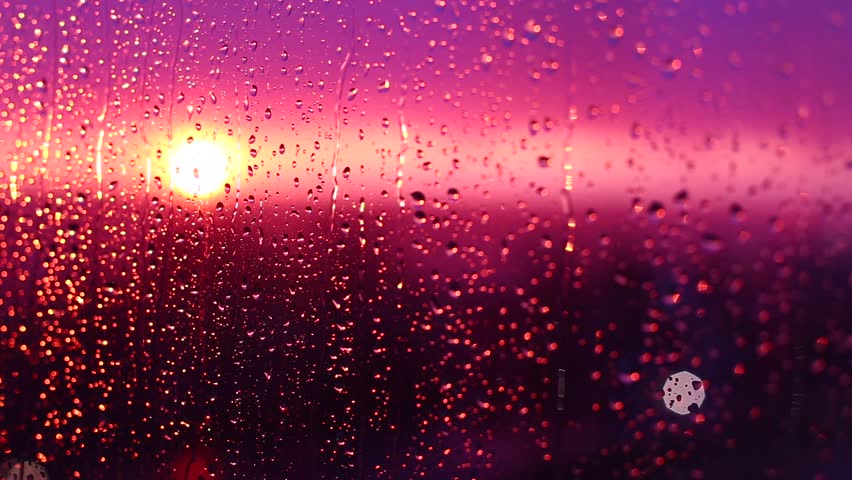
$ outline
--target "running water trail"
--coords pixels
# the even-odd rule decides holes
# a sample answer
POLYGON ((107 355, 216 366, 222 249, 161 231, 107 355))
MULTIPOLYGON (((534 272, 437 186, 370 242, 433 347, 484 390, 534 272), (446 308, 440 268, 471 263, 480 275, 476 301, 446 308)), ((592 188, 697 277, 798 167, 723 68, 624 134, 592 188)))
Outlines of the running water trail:
POLYGON ((331 210, 329 232, 333 233, 336 210, 336 201, 339 193, 338 170, 338 166, 340 157, 341 143, 342 119, 342 109, 344 90, 344 84, 346 72, 352 56, 352 48, 347 53, 340 67, 339 75, 337 84, 338 94, 334 116, 335 124, 335 146, 332 158, 331 167, 331 172, 333 185, 331 203, 331 210))
POLYGON ((97 196, 98 200, 103 200, 103 147, 107 124, 106 119, 111 94, 112 84, 112 76, 109 72, 111 72, 113 63, 111 58, 106 62, 108 75, 106 81, 103 105, 97 119, 99 127, 96 148, 96 158, 95 173, 98 186, 97 191, 97 196))
MULTIPOLYGON (((97 184, 97 196, 98 200, 103 200, 103 157, 102 152, 105 132, 102 126, 98 133, 98 138, 96 146, 96 167, 95 171, 97 184)), ((98 119, 102 120, 103 116, 98 119)))
MULTIPOLYGON (((41 165, 40 170, 41 194, 44 195, 48 174, 51 143, 54 118, 54 111, 55 105, 59 103, 60 90, 57 87, 59 79, 59 23, 58 19, 59 15, 58 10, 57 1, 53 0, 51 7, 51 26, 50 30, 51 40, 51 46, 48 51, 51 59, 50 67, 51 77, 45 82, 49 82, 51 95, 50 101, 47 104, 47 109, 41 151, 41 165)), ((45 201, 42 197, 41 201, 45 201)))
MULTIPOLYGON (((576 106, 570 105, 571 95, 569 94, 568 116, 565 131, 565 138, 560 158, 563 177, 563 184, 560 190, 560 204, 566 230, 565 244, 562 253, 562 273, 559 280, 558 287, 560 293, 557 297, 556 307, 558 327, 553 338, 560 344, 568 344, 572 339, 570 332, 571 319, 567 315, 566 304, 568 300, 566 296, 571 284, 572 273, 571 262, 575 248, 575 234, 576 224, 573 200, 573 171, 574 151, 573 142, 575 123, 578 117, 576 106)), ((567 368, 557 369, 556 395, 557 399, 556 414, 559 420, 551 434, 555 451, 560 452, 562 448, 566 409, 565 400, 567 368)), ((572 79, 572 87, 568 91, 573 92, 573 80, 576 76, 576 65, 572 58, 569 71, 572 79)), ((567 472, 557 467, 554 471, 554 478, 564 478, 567 472)))
MULTIPOLYGON (((567 126, 567 137, 561 162, 564 176, 564 183, 560 192, 560 201, 562 212, 566 220, 567 237, 565 246, 564 248, 565 252, 573 252, 574 248, 574 243, 576 223, 574 213, 574 209, 572 193, 573 189, 573 148, 572 144, 573 128, 573 123, 567 126)), ((568 121, 573 122, 573 119, 568 121)))
POLYGON ((397 194, 400 210, 400 216, 403 216, 405 212, 405 200, 402 194, 403 177, 406 154, 409 146, 408 141, 408 132, 403 111, 405 97, 404 96, 399 99, 398 111, 400 135, 400 151, 398 157, 398 161, 396 175, 396 186, 397 194))
MULTIPOLYGON (((352 44, 348 50, 340 66, 337 84, 337 96, 334 114, 334 129, 335 145, 331 162, 332 187, 329 226, 329 232, 326 249, 323 255, 322 264, 322 282, 324 286, 330 284, 329 273, 334 260, 332 246, 337 206, 337 198, 339 193, 338 168, 340 160, 342 125, 342 112, 344 97, 344 84, 347 72, 355 47, 355 38, 353 33, 352 44)), ((315 427, 319 413, 318 408, 319 400, 325 393, 322 389, 327 386, 324 382, 320 381, 314 384, 314 390, 309 393, 310 399, 308 442, 312 445, 310 463, 315 470, 319 468, 319 454, 321 446, 316 437, 315 427)), ((328 325, 332 326, 332 313, 329 307, 328 297, 333 295, 333 289, 329 288, 319 294, 318 317, 328 325)), ((329 342, 322 342, 320 357, 324 363, 330 358, 329 349, 333 344, 329 342)))

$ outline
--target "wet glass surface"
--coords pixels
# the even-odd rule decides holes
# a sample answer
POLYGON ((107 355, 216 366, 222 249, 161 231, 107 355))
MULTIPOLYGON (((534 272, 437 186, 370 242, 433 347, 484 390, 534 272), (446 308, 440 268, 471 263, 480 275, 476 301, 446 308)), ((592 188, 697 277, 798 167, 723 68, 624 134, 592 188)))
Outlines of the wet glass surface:
POLYGON ((0 2, 0 478, 355 479, 848 478, 852 424, 852 252, 850 248, 852 186, 852 7, 844 1, 468 1, 28 1, 0 2))

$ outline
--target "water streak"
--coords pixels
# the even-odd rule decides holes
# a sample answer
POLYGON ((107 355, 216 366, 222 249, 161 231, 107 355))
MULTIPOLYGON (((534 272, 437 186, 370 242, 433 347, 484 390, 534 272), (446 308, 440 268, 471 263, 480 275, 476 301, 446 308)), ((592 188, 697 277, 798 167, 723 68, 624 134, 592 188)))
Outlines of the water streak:
POLYGON ((408 140, 409 135, 408 132, 403 111, 404 101, 404 97, 400 97, 398 115, 399 119, 400 141, 401 141, 396 174, 396 189, 401 213, 404 213, 405 205, 405 200, 402 194, 403 178, 404 167, 406 158, 406 154, 409 147, 408 140))
POLYGON ((337 84, 338 88, 338 96, 334 115, 335 123, 335 146, 332 158, 331 167, 331 173, 333 185, 331 204, 330 232, 333 232, 336 209, 336 201, 339 193, 338 170, 341 146, 342 114, 342 109, 344 90, 344 84, 346 72, 352 56, 351 48, 347 53, 340 67, 338 80, 337 84))

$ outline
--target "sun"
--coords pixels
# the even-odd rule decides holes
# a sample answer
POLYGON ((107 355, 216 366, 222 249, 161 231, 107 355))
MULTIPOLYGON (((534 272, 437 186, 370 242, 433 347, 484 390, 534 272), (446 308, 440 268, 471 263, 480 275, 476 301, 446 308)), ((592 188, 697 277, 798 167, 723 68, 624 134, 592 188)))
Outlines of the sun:
POLYGON ((192 142, 184 144, 173 153, 170 164, 171 184, 177 190, 189 196, 205 197, 217 192, 221 192, 228 177, 228 160, 222 148, 214 143, 201 140, 196 140, 192 142))

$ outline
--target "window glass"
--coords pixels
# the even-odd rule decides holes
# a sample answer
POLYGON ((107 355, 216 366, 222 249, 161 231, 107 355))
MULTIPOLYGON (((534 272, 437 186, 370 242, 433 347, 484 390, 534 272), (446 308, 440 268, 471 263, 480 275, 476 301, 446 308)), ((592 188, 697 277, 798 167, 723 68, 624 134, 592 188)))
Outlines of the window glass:
POLYGON ((0 1, 0 479, 258 478, 427 479, 636 478, 843 478, 850 467, 852 259, 850 252, 852 8, 843 1, 534 0, 158 1, 80 0, 76 2, 0 1))

